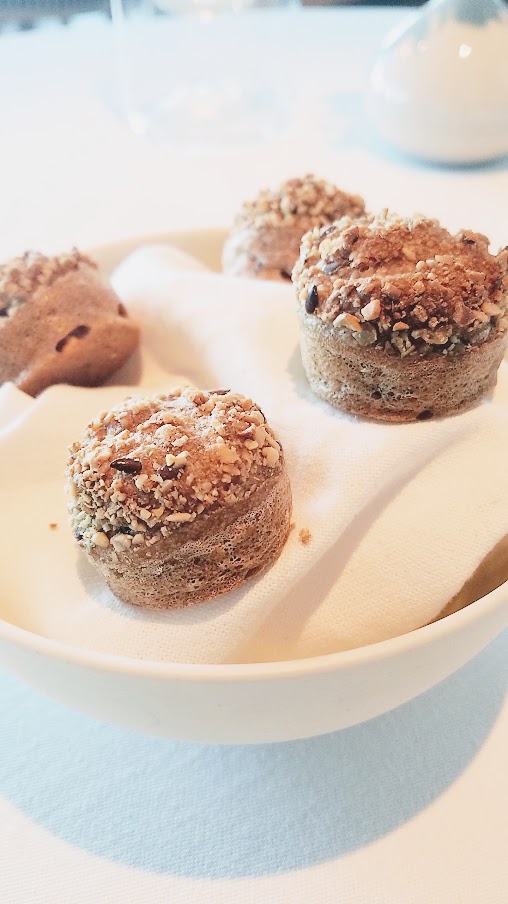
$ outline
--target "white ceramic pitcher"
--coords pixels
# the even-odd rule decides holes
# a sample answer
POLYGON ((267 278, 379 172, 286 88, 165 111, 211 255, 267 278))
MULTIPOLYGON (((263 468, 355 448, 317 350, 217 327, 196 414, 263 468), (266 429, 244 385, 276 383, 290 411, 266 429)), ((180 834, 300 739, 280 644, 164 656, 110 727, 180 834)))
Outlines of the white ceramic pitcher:
POLYGON ((386 141, 405 152, 429 161, 448 163, 478 163, 508 154, 508 9, 502 0, 431 0, 419 12, 388 38, 372 70, 368 95, 368 110, 372 120, 386 141))

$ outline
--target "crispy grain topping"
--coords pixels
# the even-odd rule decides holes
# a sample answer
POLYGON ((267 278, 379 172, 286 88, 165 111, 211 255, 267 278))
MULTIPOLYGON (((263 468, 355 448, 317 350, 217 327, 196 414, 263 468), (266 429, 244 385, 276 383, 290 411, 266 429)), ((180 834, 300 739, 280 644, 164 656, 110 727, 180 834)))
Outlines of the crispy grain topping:
POLYGON ((84 438, 71 447, 67 470, 72 528, 82 545, 88 548, 112 549, 117 554, 142 545, 150 545, 182 525, 221 506, 230 506, 250 496, 282 462, 281 448, 260 409, 249 399, 229 391, 204 391, 187 387, 151 398, 132 397, 108 412, 104 412, 87 428, 84 438))
POLYGON ((244 203, 235 221, 235 228, 245 225, 277 225, 281 223, 291 223, 300 218, 309 219, 317 226, 323 226, 347 214, 354 216, 362 214, 365 209, 364 202, 361 197, 343 192, 334 185, 311 174, 308 174, 302 178, 294 178, 285 182, 275 191, 263 189, 255 199, 244 203))
POLYGON ((137 474, 141 472, 142 468, 141 462, 135 459, 129 458, 120 458, 110 462, 110 468, 130 474, 137 474))
POLYGON ((391 355, 462 354, 467 348, 480 345, 495 333, 507 329, 508 253, 506 248, 496 256, 489 253, 486 236, 466 231, 453 236, 436 221, 417 215, 406 220, 384 210, 380 215, 353 219, 347 216, 326 229, 314 229, 303 237, 300 258, 292 274, 300 303, 308 313, 342 331, 345 340, 382 349, 391 355), (307 309, 310 288, 317 288, 319 302, 313 312, 307 309))
POLYGON ((83 264, 96 268, 96 264, 87 257, 74 248, 71 252, 51 257, 46 256, 38 252, 28 251, 21 256, 13 259, 0 266, 0 308, 2 316, 11 316, 20 305, 35 291, 40 288, 49 287, 60 277, 76 269, 83 264))

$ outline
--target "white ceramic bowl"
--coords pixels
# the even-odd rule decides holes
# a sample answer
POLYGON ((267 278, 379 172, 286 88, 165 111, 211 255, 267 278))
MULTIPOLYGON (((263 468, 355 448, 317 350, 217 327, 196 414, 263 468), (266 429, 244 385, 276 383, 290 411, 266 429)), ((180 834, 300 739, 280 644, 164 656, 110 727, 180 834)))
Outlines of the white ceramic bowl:
MULTIPOLYGON (((479 652, 508 624, 508 585, 504 584, 466 608, 414 632, 360 649, 302 660, 238 665, 198 665, 150 662, 84 651, 38 635, 11 623, 0 620, 0 664, 43 693, 93 717, 152 735, 210 743, 260 743, 297 739, 337 730, 377 716, 406 702, 441 681, 479 652)), ((217 267, 224 233, 216 231, 159 235, 156 240, 167 240, 217 267)), ((140 242, 128 242, 92 251, 107 273, 140 242)))
POLYGON ((465 609, 412 633, 356 650, 296 661, 242 665, 201 665, 153 663, 86 652, 35 635, 5 622, 0 622, 0 663, 39 691, 95 718, 149 734, 192 741, 215 743, 256 743, 296 739, 333 731, 375 717, 419 695, 452 673, 485 647, 508 622, 508 590, 504 585, 465 609))

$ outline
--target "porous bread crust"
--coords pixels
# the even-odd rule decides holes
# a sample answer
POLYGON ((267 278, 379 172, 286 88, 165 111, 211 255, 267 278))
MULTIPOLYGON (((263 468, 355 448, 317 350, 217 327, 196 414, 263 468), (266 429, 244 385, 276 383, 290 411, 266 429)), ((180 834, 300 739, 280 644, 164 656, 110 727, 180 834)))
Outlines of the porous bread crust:
POLYGON ((299 255, 301 236, 312 224, 307 222, 297 226, 280 224, 276 226, 243 226, 229 236, 223 248, 222 266, 225 273, 231 276, 244 277, 276 281, 290 281, 292 268, 299 255))
POLYGON ((289 534, 291 514, 291 490, 286 468, 282 467, 249 497, 228 510, 226 518, 223 511, 203 514, 197 524, 184 524, 179 530, 160 540, 148 550, 151 557, 147 558, 147 546, 134 547, 128 555, 113 557, 111 545, 108 549, 94 548, 88 554, 113 592, 125 602, 145 608, 164 610, 180 608, 207 601, 231 590, 274 562, 280 554, 289 534))
POLYGON ((481 344, 498 331, 504 331, 508 326, 506 315, 508 292, 508 254, 505 248, 496 256, 490 254, 486 236, 466 231, 453 236, 436 221, 419 215, 408 219, 384 210, 376 216, 368 215, 354 219, 347 217, 322 230, 314 230, 303 237, 299 259, 292 273, 300 306, 320 320, 348 331, 361 346, 381 348, 388 354, 404 357, 436 353, 447 355, 463 352, 464 348, 481 344))
POLYGON ((50 385, 64 383, 92 387, 103 382, 125 362, 139 344, 139 329, 128 317, 124 307, 117 295, 101 278, 94 264, 77 252, 73 255, 47 259, 40 255, 26 258, 28 274, 24 274, 19 265, 5 264, 2 296, 4 307, 9 313, 0 317, 0 382, 11 381, 24 391, 34 396, 50 385), (30 274, 36 258, 39 277, 30 274), (48 264, 41 269, 41 258, 48 264))
POLYGON ((345 193, 330 183, 310 175, 285 181, 277 191, 264 190, 252 201, 245 202, 238 215, 223 250, 223 270, 230 275, 277 280, 289 280, 295 262, 298 258, 301 238, 307 231, 330 223, 346 214, 353 216, 362 214, 365 209, 363 198, 345 193))
POLYGON ((354 415, 375 420, 400 423, 458 414, 470 408, 494 388, 497 380, 497 372, 507 346, 508 333, 498 333, 481 345, 469 348, 461 355, 408 358, 389 357, 380 349, 363 349, 350 338, 346 338, 331 326, 300 310, 301 329, 300 336, 302 361, 310 385, 315 394, 335 407, 354 415))
POLYGON ((279 552, 289 532, 291 497, 282 449, 257 404, 228 390, 204 390, 176 387, 165 395, 129 398, 111 411, 102 413, 87 429, 82 440, 72 445, 67 470, 71 523, 79 543, 120 598, 142 606, 165 608, 198 602, 226 591, 269 563, 279 552))

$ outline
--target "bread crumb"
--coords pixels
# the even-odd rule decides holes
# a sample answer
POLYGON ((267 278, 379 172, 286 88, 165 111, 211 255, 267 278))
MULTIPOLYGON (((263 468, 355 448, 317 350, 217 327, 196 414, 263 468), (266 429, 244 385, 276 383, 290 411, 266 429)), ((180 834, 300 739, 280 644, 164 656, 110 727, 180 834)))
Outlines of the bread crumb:
POLYGON ((300 542, 304 545, 308 545, 310 542, 312 538, 312 536, 309 530, 305 528, 304 528, 299 531, 299 538, 300 542))
POLYGON ((53 530, 57 529, 58 525, 59 524, 52 522, 54 523, 50 523, 49 526, 50 529, 53 530))
POLYGON ((290 528, 289 529, 291 533, 295 528, 296 526, 295 522, 291 522, 290 524, 290 528))

